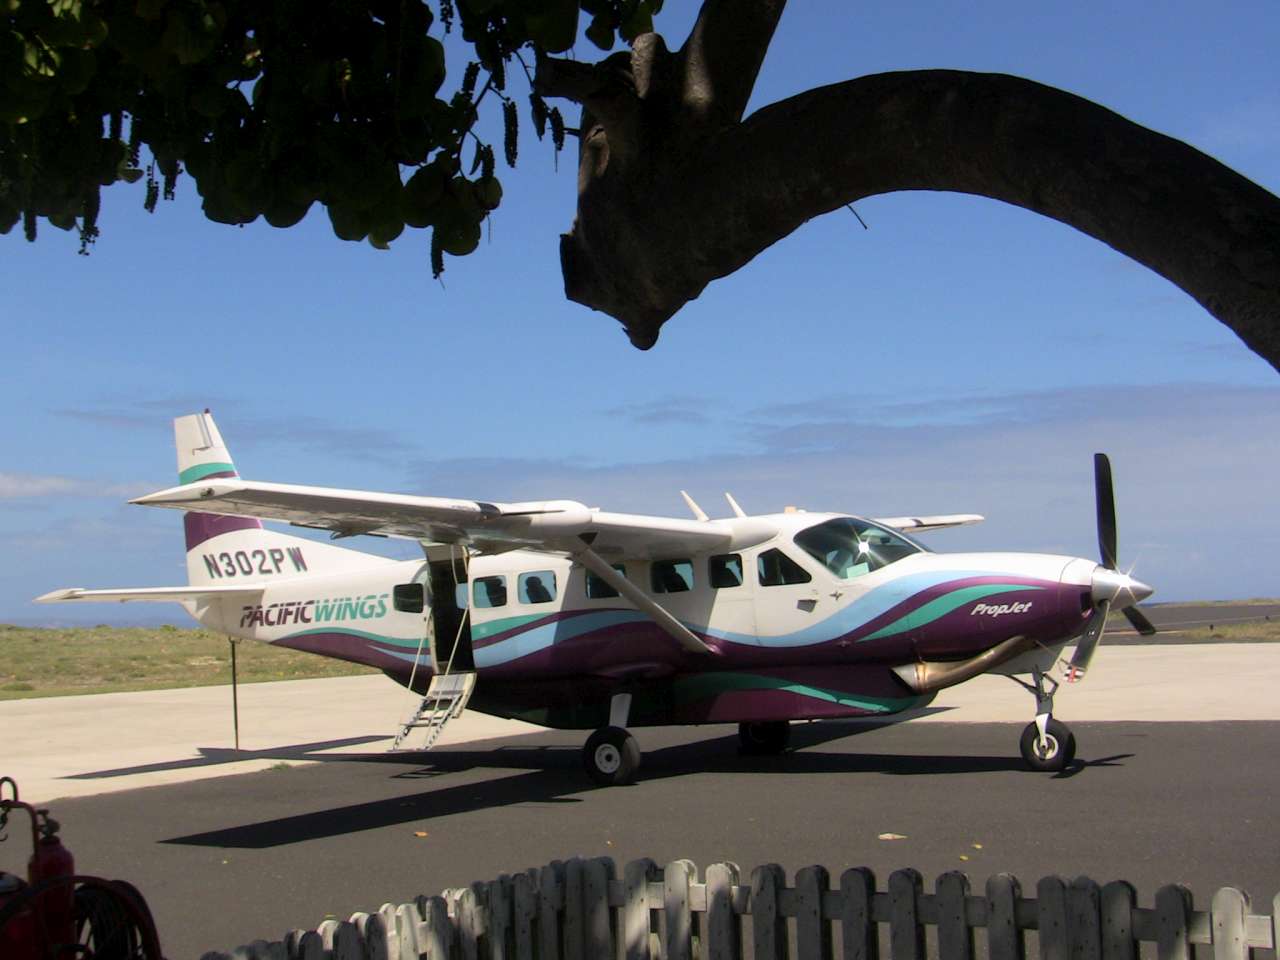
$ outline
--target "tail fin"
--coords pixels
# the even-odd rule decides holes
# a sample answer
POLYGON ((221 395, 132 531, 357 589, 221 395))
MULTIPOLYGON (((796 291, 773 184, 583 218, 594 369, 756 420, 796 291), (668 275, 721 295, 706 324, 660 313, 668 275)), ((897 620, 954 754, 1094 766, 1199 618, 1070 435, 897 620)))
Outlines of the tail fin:
MULTIPOLYGON (((175 418, 174 425, 179 482, 184 484, 212 478, 233 478, 238 476, 235 466, 209 410, 202 413, 175 418)), ((261 521, 253 518, 239 518, 192 512, 184 515, 184 525, 190 583, 207 582, 207 578, 197 578, 195 569, 191 561, 196 550, 210 540, 233 531, 263 529, 261 521)))
MULTIPOLYGON (((192 586, 211 585, 240 586, 286 576, 352 572, 395 562, 383 557, 264 529, 261 520, 187 511, 184 518, 188 580, 192 586)), ((238 477, 234 462, 208 409, 203 412, 174 419, 179 479, 184 484, 208 479, 238 477)))

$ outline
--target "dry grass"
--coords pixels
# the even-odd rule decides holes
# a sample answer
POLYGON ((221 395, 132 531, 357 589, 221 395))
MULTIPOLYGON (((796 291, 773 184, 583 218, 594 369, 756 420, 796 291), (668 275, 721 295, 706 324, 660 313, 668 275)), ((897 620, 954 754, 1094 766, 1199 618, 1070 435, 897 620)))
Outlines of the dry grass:
MULTIPOLYGON (((164 626, 153 628, 126 628, 106 627, 53 629, 20 627, 0 624, 0 700, 224 684, 230 682, 230 651, 226 636, 208 631, 164 626)), ((375 673, 372 668, 247 641, 237 647, 237 672, 240 682, 302 679, 375 673)))

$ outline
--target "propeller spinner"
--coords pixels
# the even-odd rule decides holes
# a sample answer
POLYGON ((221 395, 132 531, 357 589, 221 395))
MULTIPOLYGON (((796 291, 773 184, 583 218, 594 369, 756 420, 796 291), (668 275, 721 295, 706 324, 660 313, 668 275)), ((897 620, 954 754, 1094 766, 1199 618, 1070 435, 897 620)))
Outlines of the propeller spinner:
POLYGON ((1108 614, 1113 606, 1120 610, 1139 634, 1147 636, 1157 633, 1155 628, 1135 605, 1153 594, 1153 588, 1118 570, 1116 520, 1112 474, 1109 459, 1103 452, 1094 456, 1096 509, 1098 540, 1101 563, 1095 570, 1092 580, 1091 595, 1094 602, 1094 611, 1078 643, 1068 671, 1068 680, 1079 680, 1087 670, 1104 632, 1108 614))

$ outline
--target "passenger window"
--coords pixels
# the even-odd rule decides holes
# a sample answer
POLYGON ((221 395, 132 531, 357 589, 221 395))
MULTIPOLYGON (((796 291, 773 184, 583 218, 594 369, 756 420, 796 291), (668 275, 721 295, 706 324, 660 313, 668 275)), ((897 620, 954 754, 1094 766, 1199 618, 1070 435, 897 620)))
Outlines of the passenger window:
POLYGON ((532 604, 550 603, 554 600, 556 591, 556 581, 555 574, 551 569, 520 574, 518 582, 518 593, 521 603, 532 604))
POLYGON ((468 586, 466 582, 455 584, 455 605, 457 609, 462 610, 467 609, 468 599, 468 586))
POLYGON ((708 563, 709 582, 712 587, 717 589, 739 587, 743 582, 743 576, 742 557, 737 554, 710 556, 708 563))
MULTIPOLYGON (((585 579, 586 596, 590 599, 602 599, 618 597, 619 593, 607 582, 588 570, 585 579)), ((612 568, 621 576, 626 578, 626 569, 624 564, 613 564, 612 568)))
POLYGON ((475 608, 491 608, 505 606, 507 602, 506 576, 492 576, 475 579, 473 591, 474 602, 475 608))
POLYGON ((758 558, 758 573, 759 581, 762 586, 772 586, 805 583, 811 580, 810 574, 783 552, 775 548, 764 552, 758 558))
POLYGON ((690 560, 679 560, 656 561, 651 564, 651 581, 652 591, 656 594, 685 592, 690 591, 693 585, 693 566, 690 560))

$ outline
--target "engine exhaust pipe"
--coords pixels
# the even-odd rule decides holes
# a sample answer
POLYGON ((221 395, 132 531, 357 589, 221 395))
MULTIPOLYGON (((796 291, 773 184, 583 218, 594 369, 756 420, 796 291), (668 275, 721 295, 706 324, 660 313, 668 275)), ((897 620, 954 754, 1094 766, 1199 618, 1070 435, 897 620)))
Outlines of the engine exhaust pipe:
POLYGON ((916 694, 930 693, 966 681, 1011 659, 1031 648, 1035 643, 1020 635, 1012 637, 973 657, 960 661, 921 661, 892 668, 894 673, 916 694))

